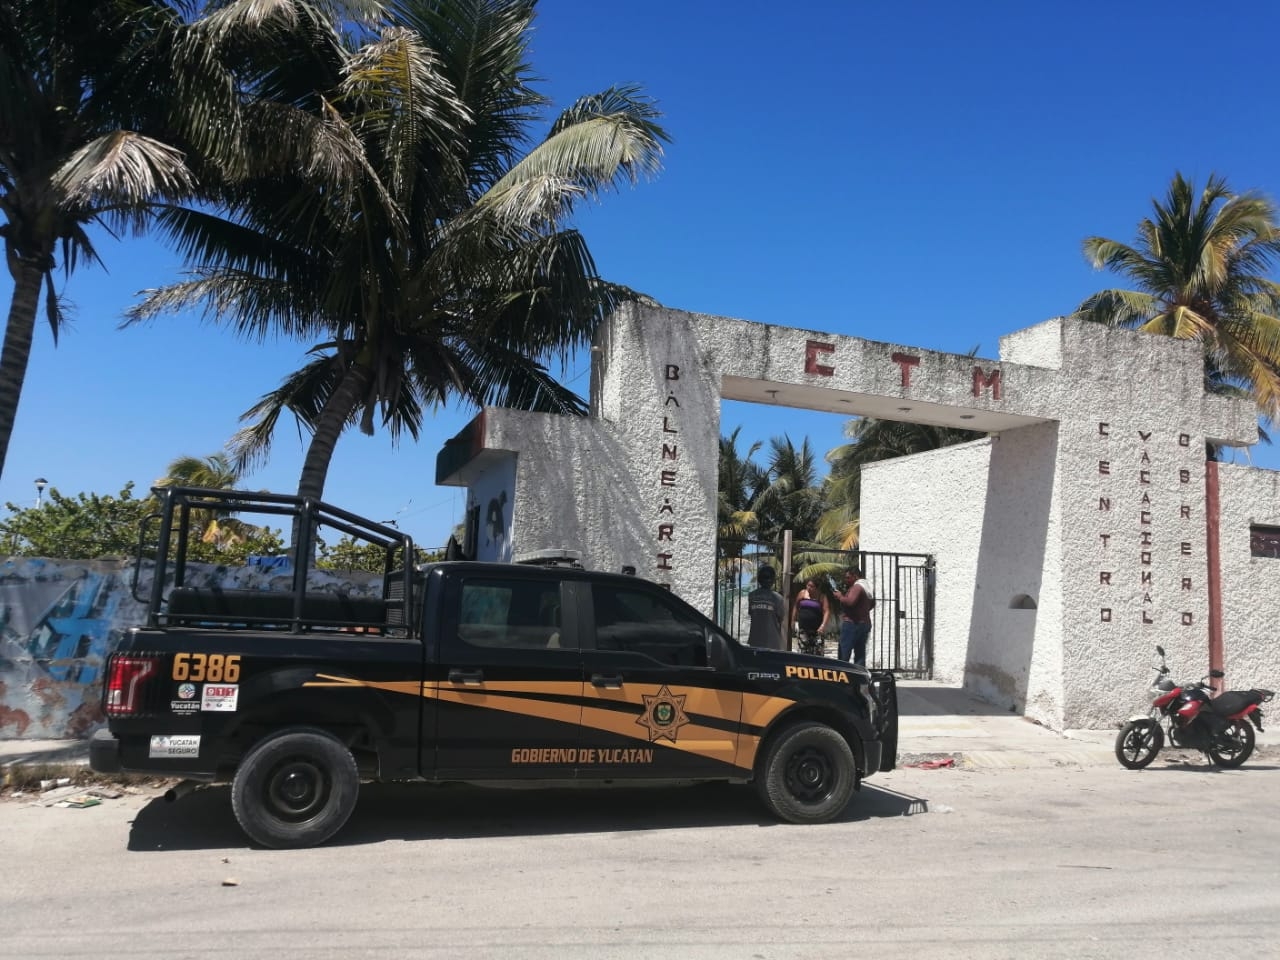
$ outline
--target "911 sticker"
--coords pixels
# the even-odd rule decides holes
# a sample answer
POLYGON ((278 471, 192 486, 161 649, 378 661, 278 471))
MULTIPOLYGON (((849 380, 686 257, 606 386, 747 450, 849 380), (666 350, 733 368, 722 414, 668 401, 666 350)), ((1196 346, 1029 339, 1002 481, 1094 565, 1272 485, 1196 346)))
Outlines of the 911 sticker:
POLYGON ((198 757, 201 737, 197 735, 152 735, 150 740, 148 757, 153 758, 193 758, 198 757))
POLYGON ((200 710, 207 712, 233 712, 237 710, 238 696, 238 685, 222 685, 206 684, 203 689, 200 710))

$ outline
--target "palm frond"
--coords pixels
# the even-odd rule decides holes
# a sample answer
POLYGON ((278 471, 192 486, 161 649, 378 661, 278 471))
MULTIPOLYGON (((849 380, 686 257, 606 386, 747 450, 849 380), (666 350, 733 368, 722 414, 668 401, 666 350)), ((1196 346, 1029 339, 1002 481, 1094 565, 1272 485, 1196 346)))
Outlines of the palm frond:
POLYGON ((1099 291, 1081 303, 1071 315, 1075 318, 1112 326, 1131 328, 1147 323, 1161 312, 1161 304, 1152 296, 1143 292, 1118 289, 1099 291))
POLYGON ((151 138, 126 130, 117 130, 88 142, 72 153, 53 175, 52 183, 72 204, 99 205, 106 203, 127 205, 147 203, 155 199, 180 197, 192 193, 195 182, 180 150, 151 138))
POLYGON ((1227 385, 1234 391, 1247 386, 1264 417, 1272 423, 1280 411, 1280 286, 1265 275, 1280 259, 1280 228, 1274 203, 1254 192, 1234 193, 1222 176, 1210 175, 1199 194, 1189 180, 1176 173, 1164 198, 1153 202, 1153 215, 1141 221, 1133 247, 1096 237, 1085 241, 1086 256, 1096 265, 1116 270, 1135 283, 1137 291, 1107 290, 1091 296, 1078 307, 1075 315, 1151 333, 1201 341, 1205 348, 1206 386, 1220 393, 1227 385))
POLYGON ((655 174, 661 169, 662 143, 670 138, 656 122, 657 111, 650 102, 636 95, 634 88, 616 88, 579 101, 559 118, 547 138, 516 164, 477 201, 477 206, 494 206, 503 221, 530 224, 532 228, 562 220, 579 198, 598 195, 603 190, 655 174))

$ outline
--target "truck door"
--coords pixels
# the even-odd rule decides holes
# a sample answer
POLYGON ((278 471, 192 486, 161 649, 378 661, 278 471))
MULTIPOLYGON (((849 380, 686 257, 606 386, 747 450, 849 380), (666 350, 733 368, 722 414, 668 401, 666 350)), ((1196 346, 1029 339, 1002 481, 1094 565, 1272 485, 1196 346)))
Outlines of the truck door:
POLYGON ((443 779, 572 778, 577 760, 583 676, 575 619, 562 602, 560 580, 541 571, 510 567, 510 573, 481 569, 451 577, 446 589, 439 658, 429 670, 436 699, 435 771, 443 779))
POLYGON ((742 700, 735 678, 708 666, 708 631, 715 628, 687 604, 653 584, 621 577, 617 581, 575 584, 589 591, 589 599, 578 605, 584 624, 583 660, 585 676, 582 742, 579 749, 579 777, 689 777, 742 776, 742 771, 733 767, 742 700))

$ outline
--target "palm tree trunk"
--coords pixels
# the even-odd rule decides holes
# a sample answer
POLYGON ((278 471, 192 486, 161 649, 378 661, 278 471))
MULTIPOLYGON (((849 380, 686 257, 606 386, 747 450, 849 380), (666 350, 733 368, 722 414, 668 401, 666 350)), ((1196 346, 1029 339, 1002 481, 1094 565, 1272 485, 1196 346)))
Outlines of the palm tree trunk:
POLYGON ((338 440, 364 392, 368 378, 368 371, 360 365, 353 365, 347 369, 337 387, 327 400, 317 419, 317 426, 304 461, 297 492, 297 496, 318 500, 322 498, 328 469, 338 440))
POLYGON ((11 260, 11 271, 14 278, 14 287, 0 361, 0 475, 2 475, 20 398, 28 366, 43 274, 40 268, 22 259, 11 260))

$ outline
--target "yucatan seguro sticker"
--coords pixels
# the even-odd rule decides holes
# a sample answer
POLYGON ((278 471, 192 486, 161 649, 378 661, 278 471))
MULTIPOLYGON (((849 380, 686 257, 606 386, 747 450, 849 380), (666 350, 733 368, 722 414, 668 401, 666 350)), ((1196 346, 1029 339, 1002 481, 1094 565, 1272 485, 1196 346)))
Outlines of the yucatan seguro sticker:
POLYGON ((149 758, 194 758, 198 756, 201 739, 200 735, 154 735, 150 737, 149 758))

